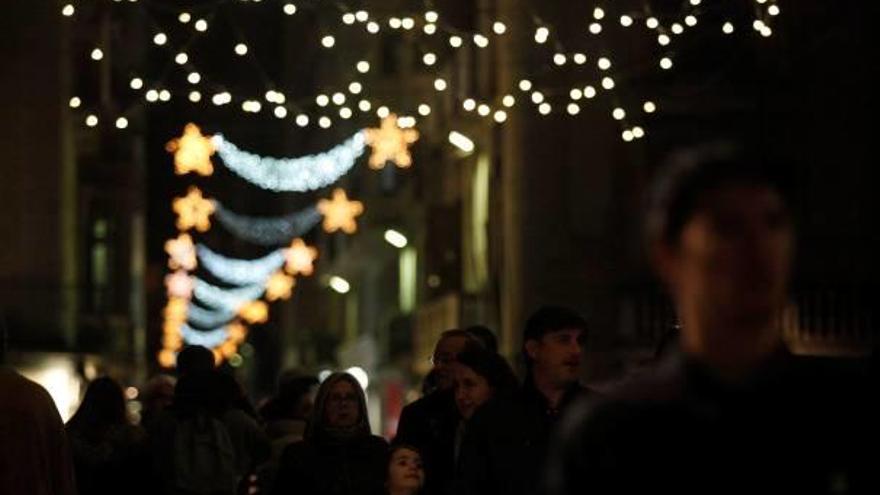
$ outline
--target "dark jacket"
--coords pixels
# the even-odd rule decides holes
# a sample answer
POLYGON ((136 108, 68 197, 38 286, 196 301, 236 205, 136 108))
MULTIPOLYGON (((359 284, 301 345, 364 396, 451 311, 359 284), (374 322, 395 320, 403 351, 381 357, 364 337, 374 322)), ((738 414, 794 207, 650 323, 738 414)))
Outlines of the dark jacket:
POLYGON ((866 377, 854 364, 823 359, 799 358, 781 352, 743 383, 734 386, 722 380, 709 369, 676 353, 654 369, 611 392, 607 399, 579 404, 565 420, 552 449, 547 480, 549 494, 662 492, 667 493, 876 493, 875 470, 877 438, 876 413, 869 399, 866 377))
POLYGON ((452 392, 437 390, 406 406, 402 411, 394 443, 404 443, 418 448, 421 452, 426 474, 425 495, 438 495, 446 492, 448 483, 452 479, 454 468, 455 435, 460 416, 456 408, 452 392))
POLYGON ((345 373, 335 373, 326 379, 319 389, 312 414, 303 440, 292 444, 285 449, 280 463, 273 494, 278 495, 371 495, 382 493, 386 479, 387 467, 388 444, 383 438, 371 435, 364 395, 355 379, 345 373), (360 393, 358 397, 359 421, 354 427, 344 432, 335 431, 323 420, 330 389, 340 380, 348 380, 360 393))
POLYGON ((509 399, 492 400, 479 409, 469 421, 460 452, 455 492, 468 495, 532 495, 537 492, 546 458, 549 439, 561 416, 573 403, 593 393, 579 384, 571 387, 565 395, 558 409, 551 409, 547 400, 535 387, 531 379, 527 379, 521 389, 509 399))

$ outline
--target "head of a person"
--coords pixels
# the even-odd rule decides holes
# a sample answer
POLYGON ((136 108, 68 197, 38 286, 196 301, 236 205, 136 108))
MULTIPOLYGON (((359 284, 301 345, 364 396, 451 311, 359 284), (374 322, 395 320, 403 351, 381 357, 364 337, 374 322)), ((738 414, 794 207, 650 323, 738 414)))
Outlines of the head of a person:
POLYGON ((581 375, 583 347, 587 334, 587 324, 583 317, 571 309, 559 306, 545 306, 534 312, 528 319, 525 326, 523 341, 523 355, 528 373, 534 378, 539 376, 542 381, 556 388, 566 388, 576 383, 581 375))
POLYGON ((681 343, 685 350, 700 352, 731 352, 744 343, 754 342, 771 333, 774 319, 785 304, 793 255, 794 231, 782 184, 779 178, 780 161, 730 143, 715 143, 676 154, 659 176, 650 198, 646 229, 649 251, 656 271, 670 292, 683 321, 681 343))
POLYGON ((108 377, 100 377, 91 382, 87 388, 80 406, 68 423, 70 427, 82 429, 88 435, 99 435, 109 427, 127 423, 127 417, 124 393, 121 386, 114 380, 108 377))
POLYGON ((175 382, 174 378, 168 375, 160 374, 153 377, 145 384, 141 393, 141 400, 145 409, 152 412, 162 410, 171 405, 174 396, 175 382))
POLYGON ((432 357, 433 369, 434 377, 437 388, 441 390, 450 390, 454 384, 454 370, 453 365, 460 353, 470 346, 478 345, 474 337, 465 330, 455 329, 443 332, 435 347, 432 357))
POLYGON ((518 382, 512 370, 506 361, 501 355, 482 348, 464 350, 459 356, 455 364, 455 383, 454 387, 456 407, 463 418, 469 419, 479 407, 494 397, 499 396, 509 396, 517 389, 518 382))
POLYGON ((464 330, 471 335, 484 348, 492 352, 498 352, 498 345, 496 336, 488 327, 481 325, 472 325, 464 330))
POLYGON ((391 447, 389 454, 388 468, 386 485, 388 493, 392 495, 413 495, 420 492, 425 482, 425 473, 421 453, 417 448, 404 444, 398 444, 391 447))
POLYGON ((215 368, 215 359, 213 353, 205 347, 197 345, 188 345, 181 350, 177 357, 176 364, 178 376, 183 376, 192 373, 201 373, 210 371, 215 368))
POLYGON ((261 412, 266 420, 290 419, 295 420, 307 420, 311 414, 314 403, 314 397, 319 381, 315 376, 301 375, 288 378, 280 383, 277 395, 268 403, 265 409, 261 412))
POLYGON ((310 421, 305 432, 306 439, 326 436, 344 438, 348 438, 370 434, 365 394, 358 381, 350 373, 338 372, 330 375, 319 387, 312 412, 310 421))

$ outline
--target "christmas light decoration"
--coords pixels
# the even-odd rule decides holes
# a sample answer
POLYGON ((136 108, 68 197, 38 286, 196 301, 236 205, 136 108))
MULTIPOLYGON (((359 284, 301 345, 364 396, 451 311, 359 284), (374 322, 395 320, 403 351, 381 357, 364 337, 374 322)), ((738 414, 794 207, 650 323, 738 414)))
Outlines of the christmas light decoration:
POLYGON ((210 217, 213 213, 215 209, 213 201, 204 198, 200 190, 196 186, 191 186, 186 196, 175 198, 172 203, 173 210, 178 216, 176 225, 181 231, 185 231, 194 228, 200 232, 206 232, 210 227, 210 217))
POLYGON ((180 269, 190 271, 194 270, 197 266, 197 259, 195 246, 190 235, 182 232, 177 238, 166 241, 165 246, 165 250, 169 257, 168 267, 174 271, 180 269))
POLYGON ((265 282, 271 274, 283 266, 285 262, 285 250, 280 248, 258 259, 248 260, 228 258, 213 251, 203 244, 197 244, 197 253, 199 260, 199 265, 220 281, 232 285, 242 285, 261 284, 265 282))
POLYGON ((252 301, 243 305, 239 311, 239 316, 247 322, 251 324, 258 324, 265 323, 268 319, 269 315, 268 306, 264 301, 252 301))
POLYGON ((210 308, 236 311, 247 302, 260 298, 265 290, 264 283, 256 284, 242 287, 230 288, 222 288, 195 277, 195 283, 194 294, 196 298, 210 308))
POLYGON ((373 169, 383 169, 387 161, 391 161, 401 168, 411 167, 412 161, 409 146, 418 140, 420 134, 414 129, 401 129, 398 123, 398 117, 393 113, 383 119, 379 128, 365 130, 366 141, 373 149, 368 165, 373 169))
POLYGON ((184 340, 190 345, 196 345, 208 348, 215 348, 224 344, 227 340, 228 336, 228 332, 226 327, 220 327, 209 330, 197 330, 185 323, 180 326, 180 332, 184 340))
POLYGON ((188 304, 188 300, 180 298, 172 297, 168 301, 163 311, 163 315, 166 320, 173 322, 183 322, 186 318, 188 304))
POLYGON ((362 202, 349 200, 344 190, 338 188, 333 191, 333 195, 331 200, 324 199, 320 200, 317 206, 318 211, 324 216, 323 227, 326 232, 331 233, 341 230, 347 234, 352 234, 356 232, 357 228, 355 218, 363 213, 364 209, 362 202))
POLYGON ((178 270, 164 277, 168 296, 178 298, 189 300, 191 298, 194 287, 194 283, 191 276, 184 270, 178 270))
POLYGON ((187 311, 187 320, 192 323, 200 327, 207 328, 211 328, 220 326, 232 320, 236 315, 236 311, 225 309, 207 309, 195 304, 190 304, 187 311))
POLYGON ((312 246, 307 246, 301 238, 296 238, 291 244, 286 253, 286 271, 293 276, 300 274, 307 276, 312 275, 314 268, 313 264, 318 255, 318 250, 312 246))
POLYGON ((209 176, 213 174, 213 165, 210 158, 215 152, 215 146, 211 137, 202 135, 200 128, 191 122, 185 126, 183 135, 168 142, 165 149, 170 153, 174 153, 175 174, 182 175, 193 172, 203 176, 209 176))
POLYGON ((315 206, 283 216, 266 218, 241 215, 230 210, 217 201, 215 201, 216 208, 214 218, 228 231, 237 237, 257 245, 268 246, 275 246, 288 243, 291 239, 305 234, 321 221, 322 216, 315 206))
POLYGON ((351 169, 358 157, 363 154, 365 147, 365 133, 359 132, 345 142, 323 153, 306 157, 280 159, 260 156, 240 150, 233 144, 218 134, 213 138, 217 153, 226 167, 249 182, 262 188, 274 191, 289 191, 302 192, 322 188, 334 182, 351 169))
POLYGON ((279 271, 271 276, 266 283, 266 291, 265 295, 266 299, 270 301, 285 300, 290 298, 295 284, 295 279, 282 271, 279 271))

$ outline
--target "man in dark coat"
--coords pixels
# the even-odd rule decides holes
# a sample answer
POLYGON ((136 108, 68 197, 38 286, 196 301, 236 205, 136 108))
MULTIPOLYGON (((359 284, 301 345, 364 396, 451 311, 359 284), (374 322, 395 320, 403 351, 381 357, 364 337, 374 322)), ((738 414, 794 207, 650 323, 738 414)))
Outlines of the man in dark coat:
POLYGON ((446 491, 446 483, 453 475, 455 433, 460 417, 455 405, 452 389, 454 384, 454 371, 452 366, 458 354, 469 347, 479 345, 472 335, 463 330, 454 329, 444 332, 436 344, 432 358, 433 365, 432 374, 436 384, 436 388, 420 399, 406 406, 402 411, 394 443, 402 443, 417 447, 422 453, 426 475, 425 494, 430 495, 440 494, 446 491))
POLYGON ((653 261, 674 300, 681 323, 680 349, 669 354, 656 368, 640 374, 597 402, 580 404, 566 420, 553 447, 547 475, 548 491, 554 495, 592 493, 876 493, 876 408, 868 398, 867 363, 824 360, 792 356, 784 347, 779 328, 780 315, 786 303, 794 235, 781 187, 763 163, 764 156, 728 146, 715 145, 683 154, 657 184, 649 217, 648 236, 653 261))
POLYGON ((560 307, 543 307, 536 312, 527 320, 523 340, 523 353, 528 371, 523 386, 512 398, 490 401, 471 418, 461 449, 456 492, 471 495, 501 495, 534 494, 538 488, 541 471, 545 461, 550 435, 561 415, 577 400, 591 394, 579 382, 582 366, 582 348, 587 328, 585 320, 572 310, 560 307))

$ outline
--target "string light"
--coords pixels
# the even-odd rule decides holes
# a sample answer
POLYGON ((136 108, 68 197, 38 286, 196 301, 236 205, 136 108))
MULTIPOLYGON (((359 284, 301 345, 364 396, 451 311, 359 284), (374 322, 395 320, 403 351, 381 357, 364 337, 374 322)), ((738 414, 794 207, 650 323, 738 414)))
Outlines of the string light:
POLYGON ((701 0, 690 0, 690 4, 693 6, 698 6, 701 4, 701 0))
POLYGON ((532 87, 532 83, 528 80, 524 79, 519 81, 518 86, 521 91, 525 92, 530 91, 532 87))
POLYGON ((344 104, 346 100, 346 98, 344 94, 340 92, 337 92, 333 94, 332 98, 332 102, 336 105, 338 106, 344 104))
POLYGON ((349 84, 348 89, 350 93, 355 94, 360 94, 363 88, 362 84, 358 82, 353 82, 349 84))
POLYGON ((262 106, 260 102, 255 100, 247 100, 242 103, 242 110, 249 113, 257 113, 261 110, 262 106))
POLYGON ((440 78, 436 78, 434 82, 434 86, 435 90, 439 91, 443 91, 447 89, 447 83, 444 79, 440 78))
POLYGON ((434 24, 430 23, 424 25, 423 30, 427 35, 433 35, 435 34, 437 30, 437 26, 434 24))
POLYGON ((356 66, 357 71, 363 74, 368 73, 370 69, 370 65, 369 62, 365 61, 359 61, 356 66))
POLYGON ((227 92, 221 92, 213 95, 212 99, 212 103, 218 106, 224 105, 230 103, 232 99, 231 94, 227 92))
POLYGON ((355 19, 359 22, 364 22, 368 21, 369 17, 369 13, 363 10, 360 10, 355 13, 355 19))
POLYGON ((98 61, 102 60, 104 55, 102 50, 100 48, 96 48, 94 49, 93 49, 90 55, 92 60, 98 61))
POLYGON ((194 26, 197 31, 202 32, 206 31, 208 27, 207 21, 203 19, 198 19, 194 25, 194 26))
POLYGON ((168 39, 166 34, 161 32, 158 33, 153 36, 153 41, 155 45, 161 46, 166 44, 168 39))
POLYGON ((452 47, 457 48, 461 47, 463 43, 463 39, 460 36, 454 35, 449 38, 449 43, 452 47))
POLYGON ((431 66, 435 64, 437 59, 436 55, 433 53, 425 53, 422 59, 423 63, 427 66, 431 66))
POLYGON ((507 29, 506 25, 503 22, 497 21, 493 23, 493 32, 498 35, 502 35, 506 33, 507 29))
POLYGON ((330 99, 327 95, 323 94, 319 94, 316 98, 316 104, 321 107, 325 107, 329 104, 330 100, 330 99))
POLYGON ((166 89, 164 89, 159 92, 159 100, 165 102, 170 101, 171 97, 171 92, 166 89))
POLYGON ((219 327, 208 330, 197 330, 185 323, 180 326, 180 332, 183 338, 189 345, 202 346, 210 349, 221 346, 227 340, 227 331, 226 327, 219 327))
POLYGON ((477 109, 478 114, 483 117, 488 116, 491 112, 491 110, 489 106, 485 104, 480 104, 477 109))
POLYGON ((644 130, 642 127, 636 126, 632 128, 632 130, 633 136, 637 139, 638 139, 642 138, 645 134, 644 130))
POLYGON ((273 112, 274 114, 277 118, 282 119, 286 117, 288 112, 287 113, 287 109, 283 106, 276 106, 273 112))
POLYGON ((493 118, 496 123, 503 123, 507 120, 508 116, 507 114, 508 113, 503 110, 498 110, 494 113, 493 118))
POLYGON ((539 44, 544 44, 548 40, 550 32, 548 28, 542 26, 536 29, 534 37, 535 41, 539 44))
POLYGON ((335 38, 331 35, 325 35, 321 40, 321 44, 326 48, 332 48, 335 44, 335 38))
POLYGON ((601 33, 602 31, 602 26, 599 22, 594 22, 589 25, 589 30, 591 34, 597 35, 601 33))
POLYGON ((580 107, 575 103, 570 103, 567 107, 567 111, 571 116, 577 115, 580 111, 580 107))
POLYGON ((668 35, 664 34, 660 34, 657 39, 658 43, 662 46, 664 46, 668 45, 671 41, 670 37, 668 35))
POLYGON ((544 102, 544 94, 539 91, 534 91, 531 95, 531 99, 534 104, 540 104, 544 102))
POLYGON ((352 117, 353 113, 351 109, 347 107, 341 107, 339 111, 339 116, 344 120, 346 120, 352 117))
POLYGON ((599 20, 603 19, 605 17, 605 13, 603 9, 599 7, 596 7, 593 11, 593 15, 594 19, 599 20))
POLYGON ((201 93, 198 91, 193 90, 189 93, 188 97, 190 101, 194 103, 198 103, 201 99, 201 93))
POLYGON ((655 29, 659 26, 659 22, 656 18, 652 17, 650 17, 646 19, 646 26, 650 29, 655 29))
POLYGON ((309 118, 307 115, 303 114, 298 114, 295 120, 296 125, 300 127, 305 127, 307 126, 309 122, 309 118))
POLYGON ((767 12, 769 15, 774 16, 778 16, 781 12, 781 10, 779 6, 775 4, 768 6, 767 12))
POLYGON ((402 23, 401 19, 394 17, 392 17, 389 21, 389 26, 393 29, 399 29, 402 27, 402 23))
POLYGON ((194 293, 195 297, 206 305, 211 308, 229 311, 237 311, 241 306, 248 302, 261 297, 265 289, 264 286, 265 282, 248 286, 225 289, 211 284, 197 277, 194 277, 195 281, 194 293))
POLYGON ((463 101, 463 108, 467 111, 471 111, 475 110, 477 105, 475 100, 470 98, 467 99, 463 101))
POLYGON ((631 130, 626 130, 622 132, 622 139, 627 142, 631 142, 634 138, 634 136, 631 130))
POLYGON ((293 15, 297 12, 297 8, 295 4, 290 3, 286 3, 283 8, 283 12, 287 15, 293 15))
POLYGON ((679 35, 683 33, 684 32, 684 28, 681 24, 677 23, 673 23, 673 24, 670 29, 674 34, 679 35))
POLYGON ((615 120, 622 120, 626 117, 626 113, 624 109, 618 107, 613 110, 612 115, 615 120))
POLYGON ((556 53, 553 59, 554 63, 558 66, 562 66, 563 65, 567 62, 567 56, 561 53, 556 53))
POLYGON ((371 110, 372 105, 371 105, 370 101, 366 100, 361 100, 358 104, 358 106, 359 110, 363 112, 367 112, 371 110))
POLYGON ((582 65, 586 63, 587 59, 586 55, 582 53, 575 53, 573 57, 573 59, 574 63, 578 65, 582 65))
POLYGON ((732 23, 730 22, 725 22, 722 28, 722 31, 726 34, 732 34, 734 31, 734 27, 732 23))
POLYGON ((199 73, 197 72, 191 72, 187 77, 188 82, 192 84, 196 84, 200 82, 201 81, 201 77, 199 73))
POLYGON ((115 123, 115 124, 118 129, 124 129, 128 127, 128 122, 127 118, 123 117, 118 117, 115 123))
POLYGON ((235 317, 236 312, 228 309, 206 309, 194 304, 190 304, 187 310, 187 320, 200 327, 211 328, 217 327, 226 324, 235 317))
POLYGON ((574 100, 578 100, 582 98, 583 96, 583 92, 581 89, 577 88, 573 88, 569 93, 570 99, 574 100))
MULTIPOLYGON (((363 154, 365 147, 365 136, 363 132, 359 132, 341 144, 323 153, 297 158, 279 158, 264 157, 240 150, 221 135, 215 135, 213 139, 218 154, 227 168, 258 187, 274 191, 288 191, 303 192, 322 188, 334 182, 351 169, 358 157, 363 154)), ((333 124, 325 115, 319 119, 319 126, 326 128, 333 124)))
POLYGON ((615 86, 615 81, 610 77, 604 77, 601 82, 603 88, 607 90, 612 90, 615 86))
POLYGON ((644 102, 643 107, 644 112, 649 113, 654 113, 656 110, 656 104, 651 101, 648 101, 644 102))
POLYGON ((390 109, 386 106, 381 106, 377 109, 376 113, 379 118, 383 119, 387 118, 390 114, 390 109))
POLYGON ((402 20, 401 24, 404 30, 410 30, 414 28, 415 24, 415 20, 409 17, 407 17, 402 20))
POLYGON ((159 97, 159 95, 158 91, 154 89, 149 89, 145 94, 145 99, 150 102, 154 102, 158 101, 159 97))
POLYGON ((685 22, 688 26, 692 27, 697 25, 698 21, 696 16, 692 15, 689 15, 685 17, 685 22))
POLYGON ((356 19, 354 14, 350 12, 346 12, 342 17, 342 20, 344 24, 349 25, 353 25, 356 21, 356 19))
POLYGON ((61 12, 63 16, 67 17, 71 17, 75 12, 75 7, 71 4, 67 4, 63 7, 61 12))
POLYGON ((85 121, 86 125, 90 127, 94 127, 97 126, 98 122, 99 122, 98 117, 93 114, 91 114, 86 117, 85 121))
POLYGON ((762 28, 760 32, 762 36, 766 37, 770 37, 772 34, 772 29, 768 26, 765 25, 764 28, 762 28))
POLYGON ((587 85, 586 87, 585 85, 583 92, 583 96, 588 99, 592 99, 593 98, 597 95, 597 91, 596 90, 593 86, 589 85, 587 85))
POLYGON ((183 24, 189 23, 191 19, 191 15, 187 12, 182 12, 178 17, 178 21, 183 24))
POLYGON ((612 65, 611 61, 607 58, 606 57, 602 57, 597 60, 597 65, 599 69, 604 71, 610 69, 612 65))
POLYGON ((266 246, 275 246, 289 242, 290 239, 303 235, 321 221, 321 215, 314 206, 281 216, 271 217, 256 217, 243 215, 230 210, 215 199, 215 218, 225 229, 236 237, 257 245, 266 246))
POLYGON ((438 21, 439 17, 438 13, 434 11, 427 11, 424 16, 426 21, 431 23, 435 23, 438 21))
POLYGON ((367 24, 366 28, 369 33, 374 34, 378 33, 380 30, 379 24, 373 21, 371 21, 367 24))
POLYGON ((546 103, 542 103, 539 107, 539 113, 542 115, 547 115, 551 113, 552 109, 551 105, 550 104, 545 102, 546 103))
POLYGON ((248 47, 243 43, 239 43, 234 46, 234 51, 237 55, 242 56, 246 55, 248 51, 248 47))
POLYGON ((186 64, 188 61, 188 56, 185 52, 181 52, 176 55, 174 59, 177 64, 182 65, 186 64))
POLYGON ((476 46, 480 48, 485 48, 488 46, 489 42, 488 38, 481 34, 476 34, 473 36, 473 40, 476 46))
POLYGON ((215 252, 203 244, 198 244, 196 248, 200 267, 206 270, 215 278, 224 283, 237 286, 244 286, 258 284, 264 284, 271 274, 275 272, 283 266, 286 260, 286 249, 277 249, 260 258, 250 260, 244 259, 230 258, 215 252))
POLYGON ((70 108, 79 108, 81 105, 81 99, 75 96, 70 98, 69 103, 70 108))
POLYGON ((139 90, 143 87, 143 83, 142 79, 141 79, 137 77, 131 79, 130 84, 130 88, 134 90, 139 90))
POLYGON ((620 24, 624 27, 628 27, 632 26, 633 22, 633 18, 631 16, 627 15, 622 15, 620 18, 620 24))
POLYGON ((418 113, 422 116, 426 116, 430 115, 431 111, 431 107, 429 105, 425 104, 420 104, 418 108, 418 113))
POLYGON ((660 67, 665 70, 668 70, 672 68, 673 64, 672 60, 667 57, 665 57, 660 60, 660 67))
POLYGON ((514 96, 507 94, 509 95, 505 95, 502 99, 502 103, 505 107, 510 108, 514 106, 516 102, 516 100, 514 96))

